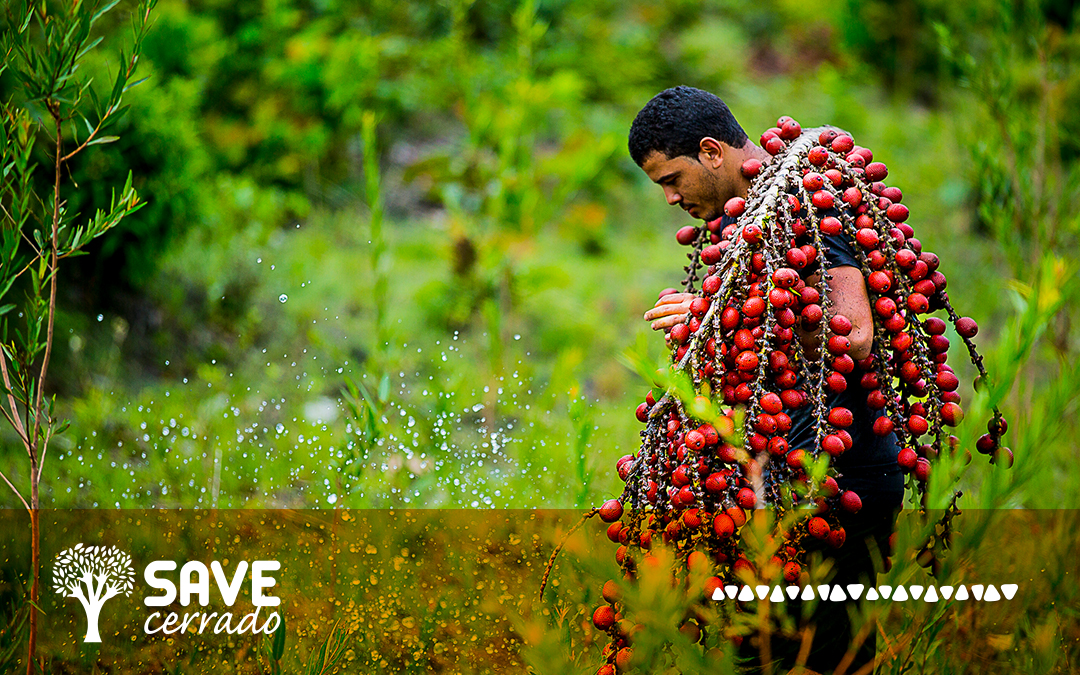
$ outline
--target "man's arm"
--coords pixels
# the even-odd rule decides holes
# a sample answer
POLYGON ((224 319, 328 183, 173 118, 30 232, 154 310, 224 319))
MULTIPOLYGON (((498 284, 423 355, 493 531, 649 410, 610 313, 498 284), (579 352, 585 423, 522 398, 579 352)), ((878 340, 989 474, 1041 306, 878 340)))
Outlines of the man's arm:
MULTIPOLYGON (((842 314, 852 322, 852 330, 848 337, 851 344, 850 356, 857 361, 868 357, 872 347, 874 326, 868 294, 862 272, 858 267, 842 266, 827 269, 832 278, 828 295, 832 305, 829 315, 842 314)), ((645 314, 644 318, 652 322, 651 327, 655 330, 666 330, 686 320, 691 300, 698 296, 688 293, 673 293, 660 298, 654 307, 645 314)), ((802 336, 811 352, 817 349, 818 336, 802 336)), ((815 285, 818 280, 816 275, 807 279, 807 285, 815 285)))
MULTIPOLYGON (((832 278, 829 284, 830 289, 828 297, 832 304, 829 317, 840 314, 848 318, 853 326, 848 336, 851 346, 849 354, 856 361, 864 359, 870 354, 874 336, 874 326, 868 294, 862 272, 858 267, 842 266, 827 269, 832 278)), ((816 276, 806 280, 808 285, 817 282, 816 276)))

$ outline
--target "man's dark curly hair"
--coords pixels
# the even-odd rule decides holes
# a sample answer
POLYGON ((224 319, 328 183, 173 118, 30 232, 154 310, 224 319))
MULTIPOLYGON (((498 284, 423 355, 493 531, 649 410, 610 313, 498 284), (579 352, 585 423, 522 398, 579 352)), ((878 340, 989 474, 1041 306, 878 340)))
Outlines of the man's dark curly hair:
POLYGON ((629 152, 639 167, 653 150, 663 153, 669 159, 680 156, 690 156, 696 160, 700 149, 700 140, 705 137, 712 137, 733 147, 741 148, 749 138, 723 101, 714 94, 688 86, 678 86, 663 91, 652 98, 637 115, 632 124, 629 135, 629 152))

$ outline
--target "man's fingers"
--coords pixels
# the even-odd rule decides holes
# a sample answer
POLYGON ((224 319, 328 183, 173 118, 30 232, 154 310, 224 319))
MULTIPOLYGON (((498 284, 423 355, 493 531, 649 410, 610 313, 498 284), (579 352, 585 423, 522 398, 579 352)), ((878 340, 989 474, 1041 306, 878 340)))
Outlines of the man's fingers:
POLYGON ((688 302, 697 297, 693 294, 689 293, 674 293, 663 296, 656 302, 654 306, 658 306, 662 304, 666 304, 688 302))
POLYGON ((681 323, 685 322, 687 316, 686 312, 681 314, 675 314, 661 318, 652 322, 650 327, 654 330, 660 330, 667 329, 681 323))
POLYGON ((659 305, 645 313, 644 318, 649 321, 674 314, 685 316, 689 311, 689 301, 685 302, 659 305))

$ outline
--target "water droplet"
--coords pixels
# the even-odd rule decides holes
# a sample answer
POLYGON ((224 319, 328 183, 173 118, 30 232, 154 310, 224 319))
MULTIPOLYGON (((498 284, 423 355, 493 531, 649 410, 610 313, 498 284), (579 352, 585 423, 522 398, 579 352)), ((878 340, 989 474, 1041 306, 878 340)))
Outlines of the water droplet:
POLYGON ((281 303, 285 303, 288 299, 287 295, 283 293, 278 298, 281 303))
POLYGON ((282 423, 278 423, 275 428, 278 434, 282 433, 285 429, 284 425, 282 423))
POLYGON ((104 318, 103 315, 104 314, 101 314, 97 315, 97 320, 98 322, 102 322, 104 318))
POLYGON ((258 263, 256 264, 261 264, 263 258, 259 257, 256 262, 258 263))

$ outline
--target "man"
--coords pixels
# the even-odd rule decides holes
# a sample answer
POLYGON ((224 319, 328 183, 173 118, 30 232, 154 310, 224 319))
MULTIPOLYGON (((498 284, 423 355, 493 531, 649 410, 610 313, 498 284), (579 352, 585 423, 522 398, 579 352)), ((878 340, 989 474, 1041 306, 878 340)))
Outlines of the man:
MULTIPOLYGON (((629 150, 634 160, 652 180, 663 188, 668 204, 681 206, 690 216, 707 222, 724 217, 724 225, 735 221, 723 215, 723 205, 732 197, 746 197, 751 181, 741 173, 742 162, 753 157, 767 164, 773 157, 751 141, 723 102, 713 94, 681 85, 657 94, 637 115, 629 133, 629 150)), ((833 395, 826 407, 843 406, 851 410, 856 420, 850 429, 853 447, 834 461, 839 487, 855 491, 864 501, 859 514, 838 514, 848 536, 846 544, 832 556, 837 573, 832 583, 874 583, 872 548, 884 555, 903 495, 903 478, 895 459, 899 451, 894 434, 881 438, 872 433, 873 420, 882 413, 869 410, 855 370, 844 393, 833 395)), ((874 325, 867 288, 850 239, 844 236, 824 236, 825 254, 833 312, 845 315, 852 323, 850 356, 857 361, 867 357, 872 349, 874 325)), ((844 603, 821 603, 814 618, 818 627, 807 666, 822 673, 835 669, 848 650, 852 631, 844 603)), ((666 330, 686 320, 693 294, 675 293, 664 296, 644 315, 655 330, 666 330)), ((810 405, 789 412, 794 424, 788 437, 790 448, 811 448, 815 440, 810 405)), ((875 630, 866 641, 850 647, 857 654, 846 670, 853 673, 875 657, 875 630)), ((774 637, 772 652, 787 669, 795 665, 799 642, 777 643, 774 637)), ((804 346, 813 351, 823 336, 800 334, 804 346)), ((741 652, 752 661, 758 649, 746 639, 741 652)), ((806 279, 808 284, 817 283, 817 276, 806 279)))

